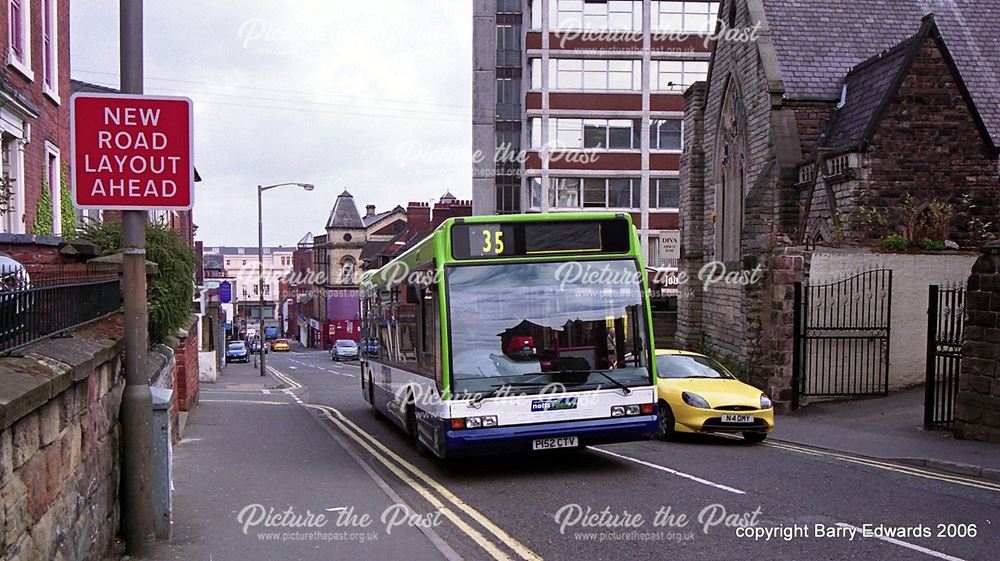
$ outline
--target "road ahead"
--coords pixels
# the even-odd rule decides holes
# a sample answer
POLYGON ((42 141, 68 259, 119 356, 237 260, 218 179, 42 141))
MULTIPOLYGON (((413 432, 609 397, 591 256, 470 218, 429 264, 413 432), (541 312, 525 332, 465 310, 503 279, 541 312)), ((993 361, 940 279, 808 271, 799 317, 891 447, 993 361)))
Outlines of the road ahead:
POLYGON ((742 560, 748 559, 995 560, 1000 549, 1000 484, 772 442, 756 445, 722 437, 696 437, 668 443, 656 441, 605 446, 579 451, 444 461, 419 457, 406 436, 387 421, 374 419, 361 395, 358 364, 334 363, 325 352, 270 353, 268 364, 285 387, 285 395, 317 416, 316 430, 330 432, 330 446, 345 446, 417 512, 443 511, 433 526, 443 557, 474 559, 552 559, 597 560, 619 559, 742 560), (872 529, 880 535, 863 537, 864 529, 872 529))

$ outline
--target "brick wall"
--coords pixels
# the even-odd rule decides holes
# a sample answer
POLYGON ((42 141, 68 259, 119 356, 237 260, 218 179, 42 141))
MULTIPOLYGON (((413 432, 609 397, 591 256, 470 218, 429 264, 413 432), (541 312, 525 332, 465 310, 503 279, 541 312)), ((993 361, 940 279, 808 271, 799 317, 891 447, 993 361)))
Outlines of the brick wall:
POLYGON ((196 319, 186 329, 180 332, 175 350, 176 370, 174 388, 176 393, 175 398, 175 407, 181 411, 192 411, 199 400, 200 379, 199 374, 198 351, 197 328, 196 319))
POLYGON ((982 255, 976 262, 968 279, 964 335, 963 352, 955 416, 955 436, 959 438, 995 442, 1000 442, 1000 242, 992 242, 983 247, 982 255))
MULTIPOLYGON (((909 74, 905 79, 873 138, 872 148, 869 154, 871 179, 867 198, 869 205, 884 208, 894 213, 898 210, 905 195, 910 194, 919 202, 928 202, 936 198, 949 201, 962 211, 993 223, 992 232, 1000 235, 996 218, 1000 213, 1000 179, 997 166, 997 155, 991 152, 976 125, 972 114, 934 40, 929 37, 922 46, 909 74), (973 195, 974 210, 961 205, 961 194, 973 195)), ((968 226, 968 217, 954 220, 951 238, 964 247, 978 247, 980 240, 972 239, 968 226)))
POLYGON ((43 236, 0 234, 0 253, 5 254, 13 258, 23 265, 29 273, 42 271, 49 272, 83 273, 87 271, 86 260, 95 256, 98 248, 92 247, 93 251, 88 251, 86 255, 68 255, 61 252, 62 238, 43 236))
POLYGON ((25 358, 0 358, 0 496, 4 500, 0 513, 0 561, 37 559, 100 560, 106 558, 118 526, 119 426, 118 411, 124 386, 121 355, 123 348, 121 321, 117 316, 77 330, 73 337, 38 342, 24 351, 25 358))

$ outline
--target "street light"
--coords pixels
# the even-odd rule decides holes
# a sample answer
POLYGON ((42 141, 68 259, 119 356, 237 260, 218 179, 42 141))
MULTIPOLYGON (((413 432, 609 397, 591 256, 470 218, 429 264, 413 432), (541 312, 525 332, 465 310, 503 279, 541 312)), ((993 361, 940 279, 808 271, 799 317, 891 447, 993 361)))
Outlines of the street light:
POLYGON ((260 376, 265 376, 266 372, 265 361, 266 335, 264 327, 264 280, 263 276, 262 207, 262 192, 279 187, 295 185, 300 187, 307 191, 312 191, 316 187, 310 183, 289 182, 265 186, 258 185, 257 189, 258 199, 258 268, 259 284, 258 288, 259 292, 259 334, 260 346, 259 350, 260 366, 260 376))

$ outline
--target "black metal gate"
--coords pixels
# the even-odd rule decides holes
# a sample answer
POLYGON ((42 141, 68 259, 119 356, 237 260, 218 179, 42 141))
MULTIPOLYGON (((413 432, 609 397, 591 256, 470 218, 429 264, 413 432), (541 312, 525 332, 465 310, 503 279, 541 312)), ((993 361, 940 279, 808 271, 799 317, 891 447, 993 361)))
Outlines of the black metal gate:
POLYGON ((929 288, 924 424, 925 428, 951 428, 954 420, 954 408, 957 394, 962 351, 964 314, 966 291, 965 287, 942 287, 932 284, 929 288))
POLYGON ((892 285, 892 271, 888 269, 875 269, 851 276, 842 280, 826 284, 808 285, 796 282, 794 296, 795 339, 793 345, 793 407, 798 407, 802 397, 856 397, 888 394, 888 386, 892 285))

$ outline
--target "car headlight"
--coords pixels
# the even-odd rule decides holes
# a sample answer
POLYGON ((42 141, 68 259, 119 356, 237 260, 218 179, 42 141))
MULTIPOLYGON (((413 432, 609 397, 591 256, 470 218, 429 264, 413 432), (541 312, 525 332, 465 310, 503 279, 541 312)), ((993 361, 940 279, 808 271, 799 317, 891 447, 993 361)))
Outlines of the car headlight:
POLYGON ((772 408, 772 402, 766 394, 761 394, 760 399, 760 409, 768 409, 772 408))
POLYGON ((683 392, 682 397, 683 401, 688 405, 692 407, 704 409, 709 409, 711 408, 706 400, 702 397, 696 394, 689 392, 683 392))

